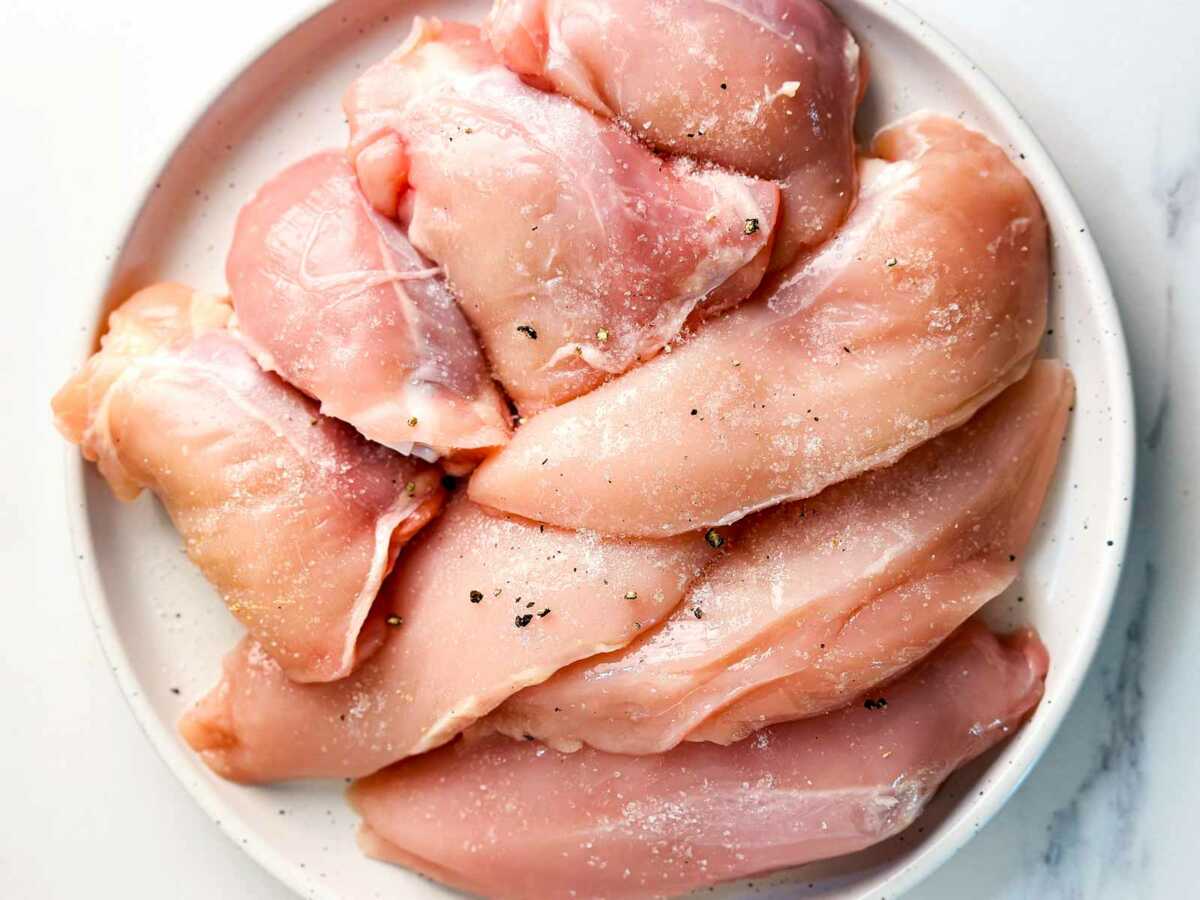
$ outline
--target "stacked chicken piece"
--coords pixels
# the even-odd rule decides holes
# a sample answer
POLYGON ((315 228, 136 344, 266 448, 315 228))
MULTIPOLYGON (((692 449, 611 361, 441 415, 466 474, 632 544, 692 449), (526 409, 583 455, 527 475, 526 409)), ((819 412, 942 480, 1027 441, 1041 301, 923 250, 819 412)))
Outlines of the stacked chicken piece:
POLYGON ((817 0, 498 0, 484 27, 418 19, 403 46, 358 78, 346 97, 350 149, 306 158, 267 183, 240 213, 228 261, 229 300, 173 284, 148 287, 114 311, 100 349, 54 400, 59 425, 126 500, 148 487, 162 500, 197 563, 247 630, 216 688, 184 716, 181 733, 217 773, 242 782, 351 777, 364 849, 480 895, 535 897, 655 897, 858 850, 905 829, 952 770, 1009 735, 1037 706, 1049 659, 1032 632, 998 638, 970 617, 1015 579, 1055 467, 1074 390, 1060 363, 1034 360, 1047 315, 1048 228, 1034 191, 998 146, 952 119, 918 114, 883 130, 858 157, 852 129, 867 70, 850 32, 817 0))

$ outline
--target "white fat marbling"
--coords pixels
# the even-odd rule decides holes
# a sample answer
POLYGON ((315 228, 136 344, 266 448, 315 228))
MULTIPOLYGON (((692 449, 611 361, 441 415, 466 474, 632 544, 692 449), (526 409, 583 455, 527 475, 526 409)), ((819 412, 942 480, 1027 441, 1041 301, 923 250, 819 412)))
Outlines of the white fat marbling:
MULTIPOLYGON (((1113 620, 1087 685, 1046 757, 1001 814, 951 862, 912 894, 922 900, 1115 900, 1196 896, 1200 817, 1200 601, 1200 49, 1200 9, 1179 0, 991 0, 913 0, 909 3, 957 43, 1009 94, 1063 168, 1111 270, 1131 346, 1139 400, 1141 461, 1134 538, 1113 620)), ((45 400, 70 369, 85 305, 144 173, 215 84, 306 2, 212 0, 200 9, 136 0, 90 4, 8 0, 0 40, 0 93, 10 126, 0 147, 5 205, 6 328, 0 369, 5 385, 3 461, 10 478, 1 495, 0 568, 7 581, 0 707, 10 734, 0 744, 6 826, 0 829, 0 893, 14 897, 126 896, 197 900, 215 897, 286 898, 287 892, 225 840, 159 762, 124 707, 87 622, 63 534, 62 447, 50 426, 45 400)))

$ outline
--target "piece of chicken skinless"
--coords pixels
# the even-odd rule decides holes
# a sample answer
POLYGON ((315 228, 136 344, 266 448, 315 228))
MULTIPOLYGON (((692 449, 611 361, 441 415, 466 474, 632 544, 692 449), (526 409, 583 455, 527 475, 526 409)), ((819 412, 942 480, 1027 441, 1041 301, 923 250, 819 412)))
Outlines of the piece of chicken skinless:
POLYGON ((960 766, 1004 739, 1028 716, 1041 697, 1049 658, 1030 630, 1000 640, 979 623, 969 622, 924 662, 871 701, 819 717, 773 727, 732 746, 687 743, 661 755, 625 756, 588 749, 565 755, 540 744, 493 735, 478 742, 462 741, 392 767, 353 785, 349 797, 363 819, 359 843, 368 854, 407 866, 454 887, 487 897, 590 900, 663 897, 722 882, 858 851, 901 832, 916 819, 941 783, 960 766))
POLYGON ((698 533, 657 541, 605 538, 591 533, 566 531, 514 518, 491 516, 460 495, 410 548, 379 599, 391 614, 392 631, 383 647, 350 677, 329 685, 299 685, 288 680, 271 658, 247 638, 226 658, 220 683, 182 718, 180 729, 191 746, 222 776, 246 783, 296 778, 360 776, 445 743, 517 691, 541 681, 575 660, 622 647, 675 609, 691 581, 717 555, 698 533))
POLYGON ((586 744, 610 752, 638 754, 666 751, 685 739, 731 743, 764 726, 827 712, 870 692, 924 656, 980 607, 1008 587, 1015 577, 1054 471, 1074 394, 1070 373, 1057 362, 1038 361, 1029 374, 964 425, 918 448, 893 466, 829 488, 813 499, 783 505, 750 517, 730 533, 728 552, 693 585, 683 603, 661 626, 620 651, 575 663, 545 682, 517 694, 476 727, 519 737, 530 735, 565 752, 586 744))
POLYGON ((327 150, 292 165, 267 182, 240 212, 226 268, 239 331, 259 363, 320 401, 322 413, 347 421, 369 438, 403 453, 439 459, 460 474, 488 450, 505 444, 509 434, 509 413, 488 372, 482 350, 436 267, 417 253, 396 223, 375 211, 360 191, 354 171, 341 152, 327 150))
POLYGON ((300 681, 329 681, 343 677, 380 645, 384 630, 379 617, 369 615, 378 590, 404 543, 439 511, 444 497, 437 468, 370 443, 342 422, 321 416, 313 402, 273 375, 264 373, 224 326, 231 312, 226 302, 179 285, 162 284, 141 291, 112 312, 100 349, 54 398, 53 405, 59 430, 97 464, 118 498, 131 501, 146 487, 158 496, 184 540, 187 553, 221 595, 227 606, 290 678, 300 681))
POLYGON ((776 185, 680 160, 668 162, 656 156, 617 126, 564 97, 532 88, 505 67, 474 26, 418 18, 405 45, 358 78, 343 101, 351 128, 350 154, 365 194, 383 214, 399 216, 416 248, 442 266, 464 313, 476 329, 498 379, 525 416, 583 393, 662 350, 696 310, 711 314, 736 304, 752 292, 766 271, 780 194, 776 185))
POLYGON ((1045 218, 1031 187, 996 144, 950 119, 924 113, 885 129, 874 141, 875 158, 864 160, 860 201, 841 231, 809 260, 764 286, 754 300, 699 329, 690 340, 589 394, 533 418, 471 477, 470 496, 484 505, 555 524, 615 534, 659 536, 732 523, 759 509, 813 495, 830 485, 893 462, 928 439, 959 424, 1027 372, 1043 333, 1048 295, 1048 245, 1045 218))
POLYGON ((771 266, 778 269, 824 241, 844 219, 857 193, 853 121, 867 82, 866 62, 852 34, 820 0, 496 0, 484 31, 507 65, 533 82, 571 97, 595 112, 619 120, 632 134, 660 151, 709 162, 781 183, 781 207, 771 266))

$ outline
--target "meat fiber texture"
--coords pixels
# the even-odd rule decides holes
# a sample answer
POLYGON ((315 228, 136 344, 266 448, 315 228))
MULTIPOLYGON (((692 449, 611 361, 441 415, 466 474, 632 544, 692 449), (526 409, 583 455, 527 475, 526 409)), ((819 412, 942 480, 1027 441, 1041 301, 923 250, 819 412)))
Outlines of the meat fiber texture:
POLYGON ((341 152, 318 153, 288 168, 264 185, 240 212, 226 269, 239 331, 261 365, 320 401, 322 413, 350 422, 362 435, 403 453, 443 459, 458 470, 509 439, 509 413, 489 375, 483 353, 437 268, 419 255, 396 223, 375 211, 358 188, 356 176, 341 152))
POLYGON ((377 593, 401 546, 438 511, 444 498, 437 469, 368 442, 347 425, 320 415, 312 401, 274 376, 264 373, 224 327, 230 310, 221 300, 169 283, 144 289, 113 312, 100 349, 52 402, 60 431, 98 465, 118 497, 130 501, 145 487, 157 494, 182 536, 189 556, 286 677, 300 681, 328 681, 343 677, 380 645, 383 623, 369 615, 377 593))
POLYGON ((484 30, 507 65, 531 82, 571 97, 597 113, 615 119, 636 137, 660 151, 720 165, 781 183, 781 207, 771 267, 779 268, 822 243, 844 219, 854 201, 856 189, 854 117, 867 82, 866 63, 852 34, 822 2, 807 0, 496 0, 484 30))
POLYGON ((455 887, 487 897, 590 900, 671 896, 704 886, 858 851, 901 832, 915 820, 944 779, 954 770, 1007 737, 1040 701, 1048 662, 1045 650, 1031 631, 1000 640, 977 623, 968 623, 927 661, 887 689, 886 696, 821 717, 771 728, 735 745, 685 744, 665 754, 632 757, 591 750, 563 755, 539 743, 492 736, 480 742, 463 741, 393 767, 353 785, 349 797, 363 819, 359 844, 371 855, 403 865, 455 887))
POLYGON ((295 685, 252 639, 245 640, 226 658, 221 681, 180 723, 185 738, 220 775, 240 781, 259 782, 304 777, 357 777, 443 744, 519 690, 539 682, 576 660, 622 647, 672 612, 691 582, 717 554, 698 533, 657 541, 606 538, 591 533, 566 531, 510 517, 491 516, 461 496, 409 547, 380 600, 394 623, 386 644, 351 677, 329 685, 295 685))
POLYGON ((580 662, 512 698, 479 726, 520 738, 528 734, 568 752, 584 744, 612 752, 636 754, 662 752, 687 739, 729 744, 765 726, 815 715, 844 705, 907 669, 1013 581, 1039 513, 1059 455, 1073 393, 1071 375, 1057 362, 1038 361, 1027 376, 964 425, 920 447, 895 465, 830 488, 813 499, 782 505, 749 518, 729 534, 727 551, 691 588, 683 603, 663 624, 620 651, 580 662))
POLYGON ((474 26, 418 18, 406 43, 355 81, 344 102, 351 129, 350 153, 365 194, 382 213, 399 216, 416 248, 443 267, 462 309, 478 333, 496 374, 524 416, 570 399, 654 355, 675 337, 692 312, 714 313, 733 306, 754 291, 767 268, 780 192, 774 184, 681 160, 663 161, 617 126, 564 97, 535 89, 506 68, 474 26))
POLYGON ((830 485, 893 462, 931 437, 957 426, 1026 373, 1042 337, 1048 297, 1048 247, 1046 221, 1031 186, 996 145, 952 119, 920 114, 884 130, 874 141, 874 157, 863 162, 863 193, 845 226, 820 251, 761 290, 755 299, 700 329, 682 345, 585 396, 536 416, 473 474, 469 494, 481 504, 554 524, 622 535, 661 536, 734 522, 757 510, 814 495, 830 485))

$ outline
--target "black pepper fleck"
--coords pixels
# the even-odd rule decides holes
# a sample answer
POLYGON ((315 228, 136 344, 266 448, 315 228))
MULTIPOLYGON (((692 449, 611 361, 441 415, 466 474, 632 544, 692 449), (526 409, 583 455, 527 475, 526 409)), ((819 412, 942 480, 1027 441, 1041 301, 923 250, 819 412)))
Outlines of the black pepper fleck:
POLYGON ((524 628, 531 622, 533 617, 532 614, 523 614, 515 617, 515 626, 519 628, 524 628))
POLYGON ((530 340, 538 340, 538 334, 535 328, 530 325, 520 325, 515 329, 520 333, 526 335, 530 340))

